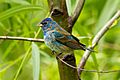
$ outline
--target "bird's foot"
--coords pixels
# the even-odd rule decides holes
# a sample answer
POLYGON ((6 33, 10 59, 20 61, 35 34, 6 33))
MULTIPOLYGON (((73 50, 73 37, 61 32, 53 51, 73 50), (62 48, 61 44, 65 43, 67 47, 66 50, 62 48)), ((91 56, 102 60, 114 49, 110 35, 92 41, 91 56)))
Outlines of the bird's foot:
POLYGON ((59 57, 62 53, 60 53, 56 55, 59 57))
POLYGON ((60 53, 56 55, 56 58, 60 58, 60 55, 63 53, 60 53))
POLYGON ((62 53, 57 54, 55 51, 52 51, 52 54, 55 55, 57 56, 55 57, 59 57, 62 53))

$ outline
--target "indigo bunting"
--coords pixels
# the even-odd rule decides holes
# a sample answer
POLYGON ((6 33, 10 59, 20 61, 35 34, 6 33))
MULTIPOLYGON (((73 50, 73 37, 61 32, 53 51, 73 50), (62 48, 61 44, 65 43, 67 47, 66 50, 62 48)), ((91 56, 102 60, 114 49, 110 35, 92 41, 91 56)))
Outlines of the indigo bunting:
POLYGON ((80 50, 78 49, 83 50, 87 50, 85 49, 91 50, 87 48, 86 47, 84 44, 80 43, 78 39, 69 33, 54 21, 53 22, 52 18, 47 18, 45 19, 37 25, 43 28, 42 29, 42 30, 44 34, 44 40, 46 45, 53 51, 59 53, 65 53, 63 52, 68 53, 74 50, 80 50))

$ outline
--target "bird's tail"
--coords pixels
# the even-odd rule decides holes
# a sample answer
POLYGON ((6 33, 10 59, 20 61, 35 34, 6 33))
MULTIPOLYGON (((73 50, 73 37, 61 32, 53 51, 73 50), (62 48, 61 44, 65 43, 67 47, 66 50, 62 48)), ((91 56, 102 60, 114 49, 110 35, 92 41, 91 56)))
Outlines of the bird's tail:
POLYGON ((85 47, 87 46, 83 44, 80 44, 84 51, 87 50, 92 51, 90 52, 95 52, 93 49, 85 47))
POLYGON ((88 50, 92 52, 95 52, 93 49, 85 47, 85 50, 88 50))

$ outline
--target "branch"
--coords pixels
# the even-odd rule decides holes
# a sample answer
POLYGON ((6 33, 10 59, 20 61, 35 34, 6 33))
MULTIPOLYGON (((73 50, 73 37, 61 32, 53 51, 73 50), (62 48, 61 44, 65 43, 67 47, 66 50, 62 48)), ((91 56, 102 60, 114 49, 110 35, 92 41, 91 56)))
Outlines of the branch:
POLYGON ((72 15, 72 27, 74 25, 80 14, 85 2, 85 0, 79 0, 77 3, 77 4, 72 15))
POLYGON ((58 24, 69 32, 70 32, 73 30, 69 27, 67 26, 69 25, 67 20, 69 16, 67 11, 66 2, 65 0, 48 0, 49 7, 50 9, 50 14, 51 12, 50 16, 51 16, 53 20, 55 20, 58 24))
POLYGON ((44 42, 44 40, 42 39, 38 39, 30 38, 18 37, 5 36, 0 36, 0 39, 7 40, 20 40, 25 41, 38 42, 44 42))
POLYGON ((107 73, 116 72, 120 72, 120 70, 115 70, 103 71, 91 70, 80 69, 85 72, 92 72, 103 73, 107 73))
MULTIPOLYGON (((92 42, 92 46, 90 48, 92 49, 97 45, 99 41, 105 33, 109 30, 111 25, 112 25, 114 21, 120 17, 120 9, 109 21, 105 24, 101 30, 97 33, 92 42)), ((86 50, 82 58, 78 67, 78 74, 81 74, 82 70, 80 69, 84 69, 84 67, 88 58, 90 55, 91 51, 86 50)))
MULTIPOLYGON (((71 17, 70 20, 71 22, 69 22, 69 16, 67 11, 66 2, 65 0, 48 0, 49 7, 50 9, 50 13, 52 14, 50 14, 53 19, 54 20, 62 27, 66 30, 71 33, 72 31, 72 26, 69 27, 69 25, 73 24, 72 23, 71 17)), ((76 62, 74 54, 69 54, 69 53, 65 55, 64 54, 59 56, 61 58, 59 59, 57 58, 59 72, 60 76, 60 80, 80 80, 78 74, 77 69, 75 68, 70 68, 73 66, 77 67, 76 66, 76 62), (65 62, 66 64, 62 63, 65 62), (67 63, 69 65, 66 65, 67 63), (71 66, 71 67, 68 66, 72 65, 71 66), (67 57, 64 57, 65 56, 67 57)))
MULTIPOLYGON (((88 72, 92 72, 103 73, 107 73, 116 72, 120 72, 120 70, 115 70, 103 71, 92 70, 80 69, 81 71, 88 72)), ((78 68, 71 65, 64 61, 60 58, 58 56, 55 58, 57 58, 62 62, 68 66, 74 69, 78 69, 78 68)))

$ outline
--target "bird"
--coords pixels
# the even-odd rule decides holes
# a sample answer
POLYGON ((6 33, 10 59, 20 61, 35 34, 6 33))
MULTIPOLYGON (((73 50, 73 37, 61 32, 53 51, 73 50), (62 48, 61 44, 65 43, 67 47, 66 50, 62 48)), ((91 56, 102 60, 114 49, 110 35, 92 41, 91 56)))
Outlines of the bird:
POLYGON ((85 45, 81 43, 80 44, 80 40, 68 32, 63 28, 55 21, 51 18, 45 18, 45 19, 41 21, 41 22, 37 25, 41 27, 44 35, 44 41, 47 46, 54 52, 61 54, 62 53, 69 53, 75 50, 83 50, 85 51, 86 49, 90 51, 93 51, 85 46, 87 45, 85 45))

